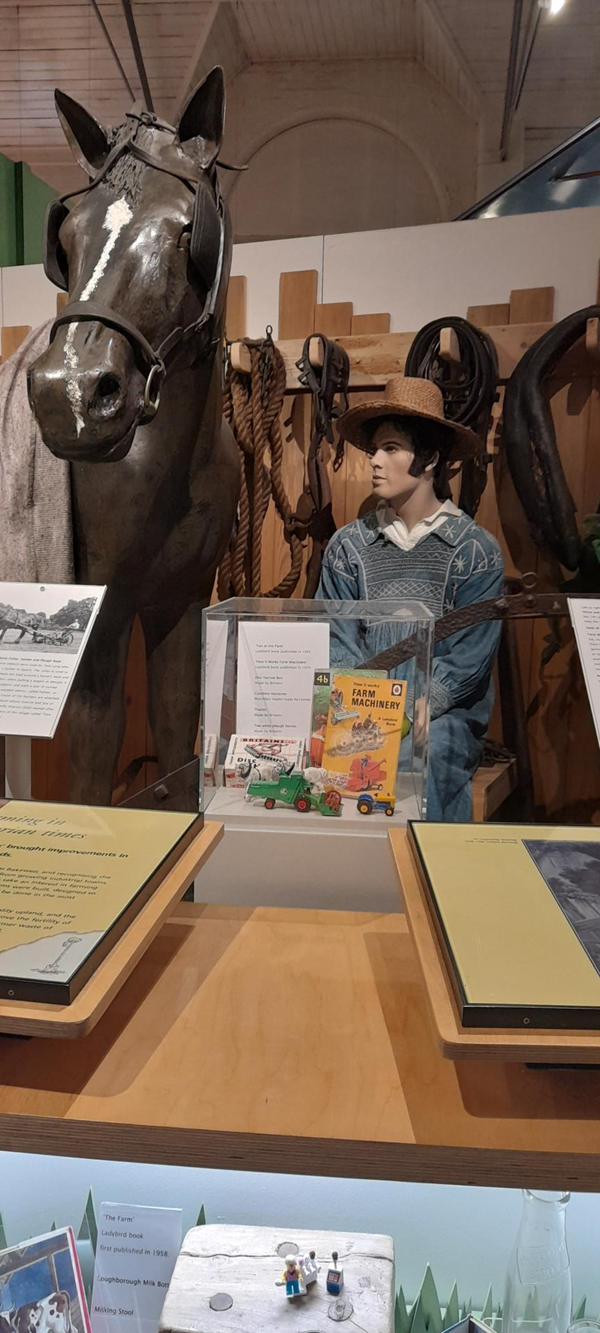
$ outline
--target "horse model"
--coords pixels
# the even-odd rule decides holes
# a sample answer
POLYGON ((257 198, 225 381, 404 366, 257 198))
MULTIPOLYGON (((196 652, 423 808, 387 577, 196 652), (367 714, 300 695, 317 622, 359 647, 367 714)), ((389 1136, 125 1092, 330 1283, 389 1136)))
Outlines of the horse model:
POLYGON ((231 250, 230 224, 217 179, 217 161, 223 135, 225 100, 223 73, 217 66, 191 96, 175 128, 135 106, 118 129, 108 132, 76 101, 57 90, 57 112, 76 158, 92 182, 74 195, 70 212, 62 199, 51 204, 46 225, 45 273, 68 292, 69 301, 51 327, 49 348, 29 367, 29 399, 46 447, 70 465, 75 577, 78 584, 107 585, 107 592, 72 691, 68 717, 72 800, 109 804, 125 723, 124 676, 133 621, 139 615, 145 637, 150 720, 161 776, 176 770, 193 758, 199 718, 201 610, 210 600, 215 572, 230 537, 238 501, 239 465, 233 437, 221 414, 221 349, 231 250))

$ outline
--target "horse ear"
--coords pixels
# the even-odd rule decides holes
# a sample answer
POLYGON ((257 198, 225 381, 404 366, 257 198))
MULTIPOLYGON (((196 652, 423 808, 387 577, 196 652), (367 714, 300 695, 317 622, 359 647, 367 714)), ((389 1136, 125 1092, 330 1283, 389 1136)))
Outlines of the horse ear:
POLYGON ((103 165, 110 150, 107 133, 99 122, 82 106, 67 94, 59 89, 55 89, 55 105, 60 122, 70 147, 77 161, 87 174, 93 176, 103 165))
POLYGON ((193 158, 205 169, 209 168, 217 158, 223 139, 226 101, 223 68, 216 65, 190 96, 180 116, 177 132, 180 143, 193 158))

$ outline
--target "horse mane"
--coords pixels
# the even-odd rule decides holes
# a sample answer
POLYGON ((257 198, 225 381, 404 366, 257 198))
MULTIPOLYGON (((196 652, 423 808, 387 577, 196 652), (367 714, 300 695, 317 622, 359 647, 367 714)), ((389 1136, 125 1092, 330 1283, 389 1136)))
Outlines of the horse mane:
MULTIPOLYGON (((109 169, 104 178, 104 183, 120 197, 124 197, 131 206, 135 205, 139 199, 143 174, 146 169, 145 164, 134 157, 131 153, 125 152, 109 169)), ((130 126, 125 122, 118 127, 114 127, 108 131, 108 139, 111 148, 123 141, 130 133, 130 126)))

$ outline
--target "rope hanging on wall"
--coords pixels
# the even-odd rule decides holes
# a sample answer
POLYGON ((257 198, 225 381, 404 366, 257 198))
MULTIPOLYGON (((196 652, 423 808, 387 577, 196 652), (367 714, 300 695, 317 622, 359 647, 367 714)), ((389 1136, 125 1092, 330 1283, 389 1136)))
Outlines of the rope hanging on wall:
POLYGON ((280 420, 286 386, 286 370, 282 355, 272 340, 272 330, 268 326, 266 339, 244 342, 250 354, 251 374, 234 371, 229 355, 226 362, 223 409, 224 415, 232 429, 240 454, 241 489, 237 525, 218 574, 218 595, 220 601, 235 596, 291 597, 298 583, 302 569, 303 549, 301 541, 289 530, 292 508, 284 487, 282 470, 283 442, 280 420), (290 549, 290 568, 284 578, 267 592, 261 589, 262 530, 271 496, 283 525, 285 537, 290 549))
POLYGON ((485 488, 490 457, 487 451, 487 437, 491 422, 492 409, 497 397, 498 365, 495 344, 485 333, 461 317, 447 317, 432 321, 422 328, 414 339, 406 359, 404 375, 430 379, 436 383, 443 394, 445 415, 448 419, 469 427, 480 436, 481 447, 476 456, 463 464, 461 476, 460 508, 473 517, 476 513, 485 488), (459 361, 454 362, 443 359, 440 354, 440 331, 446 328, 454 329, 458 343, 459 361))

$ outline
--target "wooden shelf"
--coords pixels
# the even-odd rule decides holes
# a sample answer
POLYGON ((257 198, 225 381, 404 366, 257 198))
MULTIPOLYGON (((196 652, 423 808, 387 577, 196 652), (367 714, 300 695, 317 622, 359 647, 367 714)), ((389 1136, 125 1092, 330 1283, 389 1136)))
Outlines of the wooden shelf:
POLYGON ((92 1032, 77 1043, 35 1038, 27 1042, 0 1037, 0 1149, 53 1154, 299 1174, 580 1189, 600 1189, 600 1074, 593 1071, 551 1071, 473 1060, 455 1065, 440 1055, 404 916, 180 904, 92 1032))

